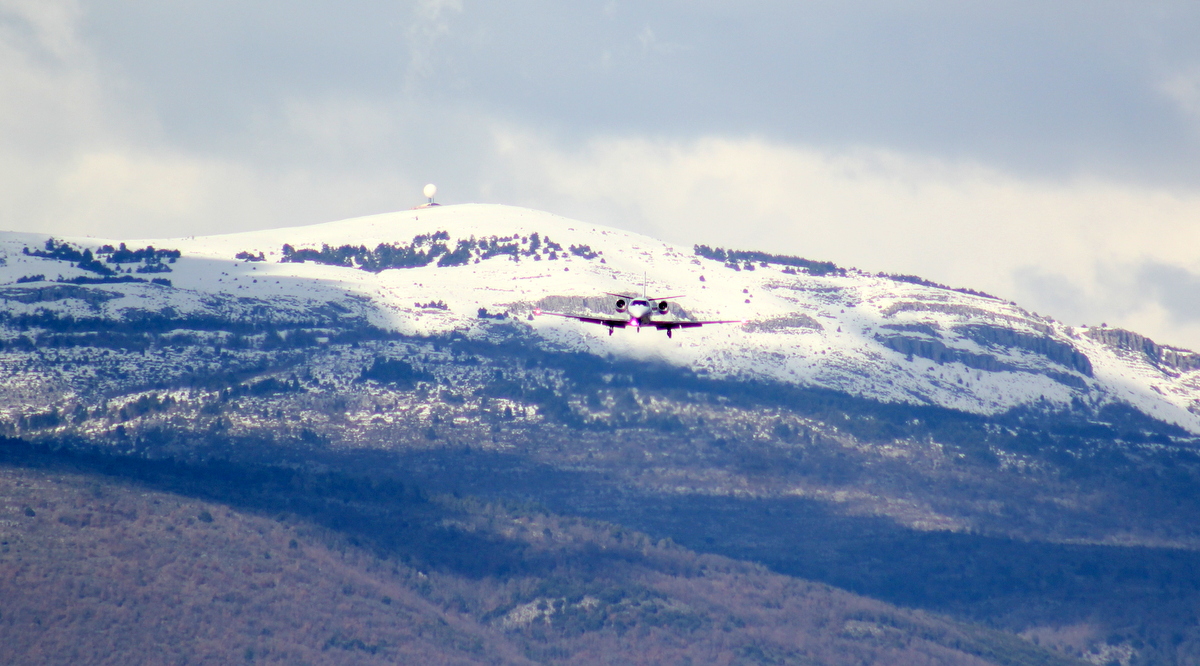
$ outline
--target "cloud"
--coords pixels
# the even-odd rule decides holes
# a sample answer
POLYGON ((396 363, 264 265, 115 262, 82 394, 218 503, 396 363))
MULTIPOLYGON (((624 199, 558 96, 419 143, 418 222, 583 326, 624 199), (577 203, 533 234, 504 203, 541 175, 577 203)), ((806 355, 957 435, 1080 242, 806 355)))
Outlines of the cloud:
POLYGON ((1200 67, 1195 67, 1186 71, 1174 73, 1164 78, 1159 85, 1159 89, 1170 101, 1174 103, 1180 112, 1192 122, 1194 131, 1200 137, 1200 67))
POLYGON ((707 137, 685 142, 635 137, 598 138, 577 149, 562 147, 533 132, 505 130, 497 132, 497 154, 502 162, 492 172, 506 175, 509 190, 535 191, 548 205, 607 211, 604 216, 631 215, 627 223, 667 237, 701 234, 708 240, 744 243, 773 236, 781 228, 784 236, 771 242, 844 261, 899 272, 950 266, 989 282, 1007 278, 1007 270, 988 274, 989 267, 1022 255, 1031 263, 1075 272, 1090 268, 1093 256, 1109 261, 1149 254, 1175 262, 1192 259, 1190 244, 1200 240, 1200 228, 1190 223, 1200 211, 1200 195, 1088 179, 1062 182, 1023 178, 973 162, 954 162, 866 147, 839 152, 777 143, 760 138, 707 137))
POLYGON ((1136 271, 1136 283, 1137 293, 1149 302, 1156 302, 1165 310, 1173 322, 1180 324, 1193 325, 1200 323, 1200 274, 1181 267, 1150 261, 1139 266, 1136 271))
POLYGON ((941 282, 982 289, 1077 324, 1107 319, 1180 344, 1200 346, 1200 339, 1187 313, 1192 292, 1178 280, 1196 265, 1200 234, 1200 194, 1083 178, 1066 182, 1021 177, 973 162, 955 162, 870 148, 836 151, 775 143, 759 138, 704 138, 686 142, 629 137, 595 139, 582 147, 566 150, 531 132, 508 129, 497 131, 497 165, 491 172, 507 174, 505 181, 490 184, 494 194, 586 219, 638 230, 673 241, 772 250, 878 271, 918 274, 941 282))
POLYGON ((462 11, 462 0, 419 0, 412 11, 413 19, 408 28, 409 61, 405 84, 406 90, 411 90, 418 80, 426 79, 433 75, 435 68, 433 60, 433 51, 437 41, 450 33, 450 26, 444 15, 450 12, 458 13, 462 11))
POLYGON ((1020 302, 1025 305, 1037 300, 1044 313, 1049 313, 1070 324, 1107 324, 1139 332, 1165 344, 1200 349, 1200 271, 1149 259, 1131 263, 1096 263, 1090 276, 1071 276, 1030 266, 1019 269, 1014 273, 1020 302))
MULTIPOLYGON (((85 15, 74 2, 0 2, 0 107, 0 224, 5 229, 43 231, 63 235, 93 234, 119 238, 212 233, 319 221, 404 207, 412 199, 402 193, 419 187, 425 169, 412 166, 414 152, 431 152, 403 130, 417 129, 422 116, 440 119, 424 123, 414 135, 454 134, 434 127, 453 113, 428 113, 410 104, 405 113, 395 114, 395 100, 364 99, 345 95, 301 95, 277 98, 241 118, 224 138, 201 143, 173 133, 151 91, 102 58, 82 35, 85 15), (230 148, 229 137, 252 137, 254 142, 230 148)), ((432 21, 440 14, 436 7, 425 12, 432 21)))
POLYGON ((1200 117, 1198 11, 1181 2, 1151 13, 1119 3, 1010 3, 1006 5, 793 3, 542 3, 470 4, 452 0, 256 3, 151 3, 0 0, 0 224, 9 229, 130 237, 195 234, 310 223, 419 204, 421 184, 436 181, 443 202, 479 200, 532 206, 683 242, 767 249, 983 289, 1060 318, 1128 326, 1166 341, 1200 347, 1200 325, 1189 314, 1200 264, 1200 133, 1189 133, 1200 117))
POLYGON ((74 29, 82 12, 76 1, 44 2, 37 0, 1 0, 0 5, 0 30, 5 34, 5 41, 24 41, 26 46, 32 51, 59 61, 64 61, 79 56, 81 49, 74 29))
POLYGON ((475 110, 483 115, 559 131, 578 140, 602 133, 690 138, 709 135, 754 134, 793 144, 838 148, 862 144, 987 163, 1008 170, 1070 177, 1081 172, 1200 183, 1200 142, 1181 134, 1189 120, 1177 105, 1165 103, 1161 83, 1200 61, 1200 11, 1187 3, 1168 3, 1149 13, 1127 3, 1066 0, 1049 7, 1042 3, 717 3, 512 2, 461 4, 456 0, 362 1, 333 5, 312 0, 143 4, 98 0, 85 4, 79 31, 106 67, 131 81, 147 97, 173 141, 197 149, 244 150, 253 140, 246 119, 289 98, 341 95, 381 102, 407 96, 475 110))

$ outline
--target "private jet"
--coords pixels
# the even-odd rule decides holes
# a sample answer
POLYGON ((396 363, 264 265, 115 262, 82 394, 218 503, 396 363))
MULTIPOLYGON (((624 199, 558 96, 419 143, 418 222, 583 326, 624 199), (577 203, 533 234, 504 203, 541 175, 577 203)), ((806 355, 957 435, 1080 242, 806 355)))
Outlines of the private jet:
POLYGON ((617 312, 625 314, 625 318, 593 317, 535 310, 534 315, 551 315, 575 319, 583 322, 599 324, 608 327, 610 336, 616 328, 632 327, 640 332, 641 328, 648 327, 666 331, 668 338, 672 337, 672 333, 674 329, 694 328, 712 324, 743 323, 737 320, 695 321, 653 318, 654 314, 665 315, 670 311, 669 299, 677 299, 683 296, 649 297, 644 295, 640 297, 606 292, 608 296, 616 297, 615 308, 617 312))

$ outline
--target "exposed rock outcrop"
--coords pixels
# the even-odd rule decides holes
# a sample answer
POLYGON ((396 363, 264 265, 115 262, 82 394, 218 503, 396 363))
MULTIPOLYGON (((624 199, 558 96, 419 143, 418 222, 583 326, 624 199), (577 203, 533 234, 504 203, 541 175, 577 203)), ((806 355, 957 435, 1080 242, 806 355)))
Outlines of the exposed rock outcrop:
POLYGON ((957 328, 956 332, 980 344, 1023 349, 1045 357, 1052 361, 1089 377, 1093 376, 1093 369, 1090 361, 1086 355, 1076 349, 1069 343, 1053 339, 1049 336, 1035 335, 1008 328, 979 325, 970 325, 957 328))
POLYGON ((751 321, 744 326, 745 330, 751 332, 767 331, 776 332, 797 328, 821 331, 824 327, 811 316, 801 313, 792 316, 780 317, 757 321, 751 321))
POLYGON ((55 284, 46 286, 32 287, 11 287, 0 289, 0 299, 28 304, 43 302, 52 302, 67 299, 77 299, 92 304, 99 304, 114 299, 123 298, 123 294, 101 289, 88 288, 72 285, 55 284))
POLYGON ((1085 335, 1112 347, 1141 353, 1154 365, 1184 372, 1200 369, 1200 354, 1192 351, 1158 344, 1146 337, 1127 330, 1116 328, 1091 328, 1086 331, 1085 335))
MULTIPOLYGON (((1076 374, 1065 372, 1056 372, 1036 371, 1005 362, 997 357, 985 354, 977 354, 947 346, 939 340, 898 335, 894 336, 882 336, 876 335, 876 339, 886 347, 903 354, 929 359, 937 363, 960 363, 969 368, 991 372, 1037 372, 1045 375, 1062 384, 1079 389, 1087 387, 1085 381, 1076 374)), ((1086 374, 1090 376, 1091 367, 1089 363, 1086 374)), ((1082 373, 1078 368, 1067 366, 1082 373)))

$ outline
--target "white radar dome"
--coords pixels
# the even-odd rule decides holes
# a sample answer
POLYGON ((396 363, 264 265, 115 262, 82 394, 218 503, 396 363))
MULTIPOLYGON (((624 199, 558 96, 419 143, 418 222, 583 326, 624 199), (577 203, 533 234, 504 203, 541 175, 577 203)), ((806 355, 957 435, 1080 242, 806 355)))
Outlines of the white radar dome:
POLYGON ((430 183, 424 186, 423 193, 426 198, 432 199, 436 195, 437 189, 435 184, 430 183))

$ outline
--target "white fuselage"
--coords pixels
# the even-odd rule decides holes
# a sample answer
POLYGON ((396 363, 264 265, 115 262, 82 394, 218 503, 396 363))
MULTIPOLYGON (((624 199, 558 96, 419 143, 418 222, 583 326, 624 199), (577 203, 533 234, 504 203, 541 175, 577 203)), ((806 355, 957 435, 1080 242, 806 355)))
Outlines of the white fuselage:
POLYGON ((630 325, 637 327, 649 323, 649 318, 653 310, 649 302, 645 300, 637 299, 630 302, 627 311, 630 317, 630 325))

